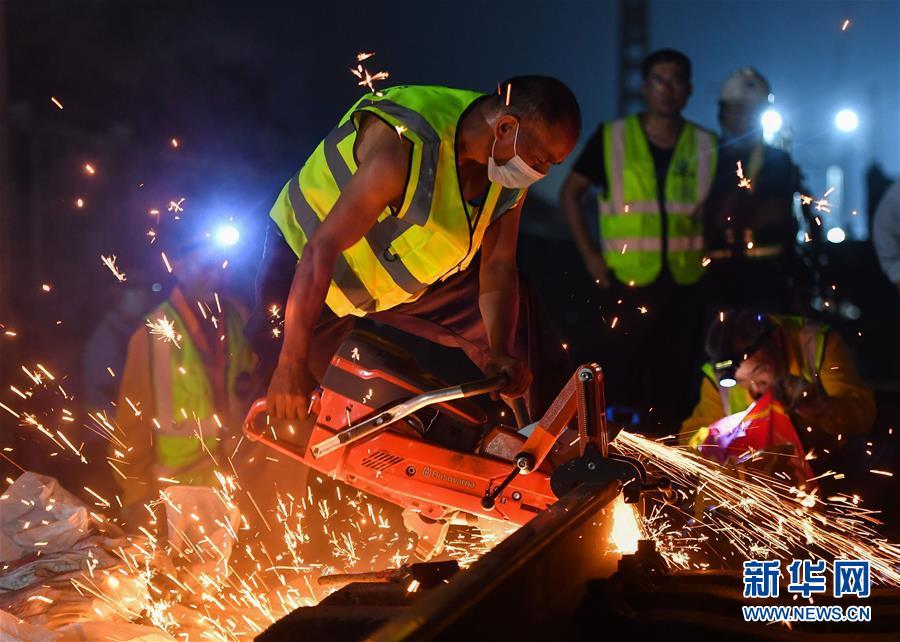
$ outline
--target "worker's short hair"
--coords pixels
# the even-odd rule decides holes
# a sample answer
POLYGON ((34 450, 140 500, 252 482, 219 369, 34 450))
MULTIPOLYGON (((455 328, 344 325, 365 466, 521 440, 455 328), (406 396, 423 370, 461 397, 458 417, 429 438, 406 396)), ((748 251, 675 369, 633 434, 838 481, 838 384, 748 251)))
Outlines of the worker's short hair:
POLYGON ((710 326, 706 334, 705 349, 708 357, 714 362, 719 362, 732 359, 739 362, 763 346, 769 341, 774 325, 769 316, 760 312, 751 310, 729 310, 720 313, 710 326))
POLYGON ((687 79, 690 80, 692 73, 692 64, 689 58, 683 53, 674 49, 659 49, 649 54, 642 62, 641 66, 642 76, 645 81, 648 78, 654 66, 661 63, 675 63, 681 66, 687 79))
POLYGON ((536 118, 548 125, 561 125, 567 127, 576 139, 579 136, 582 124, 580 107, 574 94, 566 84, 554 77, 535 75, 525 75, 510 78, 500 84, 494 99, 498 108, 522 119, 536 118), (510 102, 507 106, 507 96, 510 102))

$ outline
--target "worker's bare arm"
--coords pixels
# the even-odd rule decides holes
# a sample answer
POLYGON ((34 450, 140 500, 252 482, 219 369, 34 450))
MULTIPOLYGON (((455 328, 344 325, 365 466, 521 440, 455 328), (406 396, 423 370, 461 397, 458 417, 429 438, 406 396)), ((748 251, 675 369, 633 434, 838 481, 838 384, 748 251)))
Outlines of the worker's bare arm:
POLYGON ((503 392, 513 397, 524 393, 531 381, 531 376, 526 367, 513 357, 513 343, 518 320, 519 301, 518 288, 518 272, 516 262, 516 249, 523 197, 516 206, 488 228, 483 242, 479 276, 479 306, 490 344, 492 356, 487 368, 487 374, 492 375, 503 371, 510 376, 511 382, 503 392))
POLYGON ((585 193, 592 185, 589 179, 576 171, 571 171, 565 180, 559 194, 559 203, 576 245, 588 271, 594 279, 602 288, 608 286, 608 272, 600 251, 595 242, 585 221, 585 215, 581 202, 585 193))
POLYGON ((370 118, 363 126, 358 139, 357 152, 359 168, 348 182, 328 216, 317 229, 307 244, 297 265, 286 306, 284 342, 268 393, 270 409, 278 417, 292 418, 305 416, 309 392, 315 384, 307 364, 311 334, 322 310, 338 254, 350 247, 363 237, 388 205, 402 200, 407 182, 410 150, 409 142, 397 136, 397 132, 378 119, 370 118))

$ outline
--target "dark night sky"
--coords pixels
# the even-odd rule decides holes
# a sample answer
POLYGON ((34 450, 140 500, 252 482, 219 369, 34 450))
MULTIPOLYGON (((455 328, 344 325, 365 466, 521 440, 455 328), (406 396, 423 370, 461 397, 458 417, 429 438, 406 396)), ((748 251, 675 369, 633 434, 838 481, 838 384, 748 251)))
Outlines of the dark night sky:
MULTIPOLYGON (((488 89, 507 76, 525 72, 554 74, 571 85, 582 102, 587 130, 615 114, 617 12, 612 2, 394 2, 386 6, 365 3, 64 1, 11 3, 9 26, 12 94, 38 112, 52 112, 48 94, 65 97, 68 111, 55 117, 106 129, 118 122, 129 123, 147 137, 177 135, 201 145, 202 152, 217 158, 239 156, 272 182, 242 187, 274 191, 359 93, 347 69, 357 51, 377 51, 371 68, 391 71, 390 83, 431 83, 488 89)), ((900 2, 651 2, 651 45, 682 48, 695 60, 695 93, 686 114, 715 129, 715 97, 726 74, 750 63, 770 77, 777 103, 794 132, 796 156, 816 190, 823 190, 825 166, 839 161, 847 167, 850 195, 857 208, 863 196, 856 178, 873 157, 891 174, 900 170, 900 2), (837 109, 850 105, 860 113, 863 126, 851 137, 836 137, 830 120, 837 109), (853 20, 849 31, 839 31, 845 17, 853 20)), ((552 197, 562 171, 537 190, 552 197)))

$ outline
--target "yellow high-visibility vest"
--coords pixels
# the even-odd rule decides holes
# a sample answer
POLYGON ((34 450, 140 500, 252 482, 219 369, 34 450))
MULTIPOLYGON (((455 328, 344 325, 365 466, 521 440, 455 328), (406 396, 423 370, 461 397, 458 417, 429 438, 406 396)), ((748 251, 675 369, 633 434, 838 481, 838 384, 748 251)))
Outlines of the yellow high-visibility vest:
MULTIPOLYGON (((195 485, 215 485, 213 454, 217 452, 226 409, 216 407, 212 383, 205 364, 184 320, 173 305, 167 301, 162 304, 151 314, 151 318, 165 317, 172 321, 176 336, 180 336, 178 346, 151 336, 150 361, 156 420, 159 425, 153 439, 155 450, 154 473, 157 477, 175 479, 181 483, 195 485)), ((252 352, 242 333, 244 323, 240 314, 226 301, 222 301, 224 330, 227 344, 226 361, 226 395, 229 400, 236 398, 235 385, 239 375, 250 372, 253 360, 252 352)))
POLYGON ((483 93, 433 86, 402 86, 363 96, 344 116, 337 126, 318 146, 299 172, 287 182, 269 214, 298 258, 320 223, 326 219, 343 189, 358 168, 353 151, 362 115, 370 114, 380 118, 412 144, 409 177, 402 204, 396 212, 388 206, 365 236, 338 256, 325 303, 338 316, 367 314, 415 300, 432 284, 468 267, 479 249, 488 226, 517 204, 526 190, 507 189, 491 183, 484 205, 474 208, 463 201, 457 169, 456 154, 457 127, 464 113, 483 93))
MULTIPOLYGON (((638 116, 633 115, 604 125, 603 133, 607 188, 599 200, 601 241, 604 260, 620 282, 642 287, 653 282, 662 271, 662 218, 660 214, 655 164, 638 116)), ((686 120, 675 146, 666 178, 664 198, 667 216, 667 264, 675 282, 684 285, 695 283, 702 276, 703 226, 700 206, 708 193, 716 166, 717 145, 715 136, 686 120)))

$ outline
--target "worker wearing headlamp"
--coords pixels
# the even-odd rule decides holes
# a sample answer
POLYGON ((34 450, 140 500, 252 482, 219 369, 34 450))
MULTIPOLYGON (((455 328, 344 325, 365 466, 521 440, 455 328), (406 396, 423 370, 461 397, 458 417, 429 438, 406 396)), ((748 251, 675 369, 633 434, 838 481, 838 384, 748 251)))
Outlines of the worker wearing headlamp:
POLYGON ((238 243, 238 229, 226 224, 213 231, 200 229, 191 219, 172 219, 158 228, 159 248, 164 251, 175 281, 167 298, 146 316, 129 341, 115 417, 120 436, 110 443, 110 457, 127 460, 120 483, 124 525, 133 529, 150 516, 143 504, 158 497, 159 489, 174 482, 193 485, 216 485, 215 467, 217 453, 226 451, 221 443, 239 433, 234 430, 249 405, 254 357, 242 333, 246 314, 238 302, 227 295, 222 264, 228 255, 223 249, 238 243), (162 336, 158 328, 171 327, 171 336, 162 336))
POLYGON ((737 312, 724 312, 710 326, 706 340, 706 350, 711 361, 702 367, 705 375, 700 391, 700 399, 691 416, 682 423, 680 438, 682 445, 699 446, 706 440, 709 426, 724 417, 744 410, 756 399, 769 392, 783 405, 794 425, 806 451, 815 448, 818 455, 827 450, 833 454, 850 437, 867 433, 875 419, 874 397, 859 376, 847 347, 839 335, 824 325, 799 317, 767 315, 745 310, 737 312))

